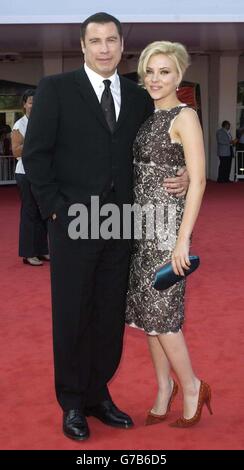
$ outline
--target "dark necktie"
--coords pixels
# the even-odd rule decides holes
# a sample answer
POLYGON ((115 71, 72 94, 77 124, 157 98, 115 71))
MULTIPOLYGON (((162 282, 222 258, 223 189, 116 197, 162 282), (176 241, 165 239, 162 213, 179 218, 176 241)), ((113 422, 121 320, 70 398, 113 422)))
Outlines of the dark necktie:
POLYGON ((105 86, 105 88, 102 94, 101 101, 101 106, 106 119, 108 125, 112 133, 114 131, 116 123, 116 119, 115 108, 114 102, 110 87, 112 81, 108 80, 104 80, 103 82, 105 86))

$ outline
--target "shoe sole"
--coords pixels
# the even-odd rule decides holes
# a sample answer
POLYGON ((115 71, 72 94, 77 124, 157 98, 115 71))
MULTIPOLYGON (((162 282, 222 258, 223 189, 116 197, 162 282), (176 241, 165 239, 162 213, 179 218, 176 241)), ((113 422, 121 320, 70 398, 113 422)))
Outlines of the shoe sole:
POLYGON ((108 426, 115 427, 115 428, 128 429, 133 427, 134 425, 134 423, 125 425, 117 424, 115 423, 113 424, 104 420, 97 416, 92 414, 89 414, 85 413, 85 416, 88 417, 93 417, 97 419, 103 423, 104 424, 108 426))
POLYGON ((36 267, 43 266, 43 265, 42 261, 40 264, 34 264, 30 262, 27 260, 23 259, 23 262, 24 264, 36 267))
POLYGON ((88 439, 90 436, 90 434, 86 435, 88 436, 80 437, 72 436, 67 433, 64 430, 63 433, 67 438, 78 441, 82 441, 88 439))

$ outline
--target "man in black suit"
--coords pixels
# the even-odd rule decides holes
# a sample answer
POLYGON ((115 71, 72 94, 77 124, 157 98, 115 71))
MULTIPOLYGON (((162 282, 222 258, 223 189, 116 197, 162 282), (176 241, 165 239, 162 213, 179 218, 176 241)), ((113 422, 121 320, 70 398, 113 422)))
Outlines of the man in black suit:
MULTIPOLYGON (((85 61, 84 67, 76 71, 42 79, 38 87, 25 141, 25 168, 43 217, 49 219, 53 321, 55 380, 57 399, 63 410, 63 431, 67 437, 78 440, 87 439, 89 432, 86 416, 94 416, 106 424, 127 429, 133 425, 132 419, 116 407, 110 396, 107 385, 119 365, 122 350, 125 308, 130 252, 130 243, 124 239, 84 239, 73 239, 68 236, 68 208, 75 203, 83 203, 90 212, 91 196, 99 196, 100 204, 115 203, 119 206, 132 203, 132 145, 139 127, 153 111, 153 105, 147 93, 132 82, 118 75, 116 70, 123 50, 123 42, 121 24, 117 19, 105 13, 99 13, 90 17, 82 24, 81 43, 85 61)), ((173 191, 182 191, 183 178, 179 177, 177 182, 172 181, 173 191)))

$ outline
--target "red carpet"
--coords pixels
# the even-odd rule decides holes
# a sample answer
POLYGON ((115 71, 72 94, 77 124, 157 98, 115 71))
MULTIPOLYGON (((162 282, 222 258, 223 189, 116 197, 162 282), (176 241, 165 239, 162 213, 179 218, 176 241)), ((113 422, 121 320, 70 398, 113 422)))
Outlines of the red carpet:
POLYGON ((127 329, 123 358, 118 372, 111 385, 112 395, 118 405, 134 417, 135 427, 130 430, 119 430, 110 428, 90 417, 91 438, 84 443, 76 443, 64 437, 61 431, 61 414, 55 399, 53 384, 49 273, 48 265, 36 268, 24 265, 17 256, 19 199, 15 187, 0 187, 0 218, 1 222, 0 243, 1 314, 0 319, 1 342, 0 346, 1 368, 0 406, 1 410, 0 449, 164 449, 244 449, 244 408, 243 404, 244 388, 243 360, 244 356, 244 248, 244 219, 243 214, 244 184, 240 182, 232 185, 220 185, 209 183, 200 217, 194 234, 193 251, 201 256, 201 267, 188 281, 185 333, 197 374, 211 385, 213 394, 212 404, 214 415, 210 416, 204 407, 200 424, 192 429, 181 430, 168 427, 168 423, 175 420, 181 414, 181 399, 177 397, 168 420, 162 424, 148 427, 143 426, 146 411, 152 404, 156 390, 155 380, 148 353, 145 338, 142 333, 133 329, 127 329))

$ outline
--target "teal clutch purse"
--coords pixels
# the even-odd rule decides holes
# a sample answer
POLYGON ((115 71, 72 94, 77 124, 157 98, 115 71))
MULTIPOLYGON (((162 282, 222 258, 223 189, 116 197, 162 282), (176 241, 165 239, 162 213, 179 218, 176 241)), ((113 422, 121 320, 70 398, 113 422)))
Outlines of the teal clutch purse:
POLYGON ((191 264, 189 268, 191 269, 187 270, 184 269, 185 276, 177 275, 174 273, 171 262, 169 262, 164 265, 156 271, 153 283, 153 287, 157 290, 163 290, 167 289, 176 283, 182 280, 197 269, 200 263, 200 259, 198 256, 194 255, 190 255, 189 258, 191 264))

